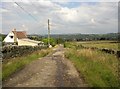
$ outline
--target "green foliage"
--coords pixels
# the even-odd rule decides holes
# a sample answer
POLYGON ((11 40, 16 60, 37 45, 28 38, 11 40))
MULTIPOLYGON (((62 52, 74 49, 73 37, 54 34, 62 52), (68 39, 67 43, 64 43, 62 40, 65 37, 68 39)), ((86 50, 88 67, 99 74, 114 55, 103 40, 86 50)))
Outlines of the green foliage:
MULTIPOLYGON (((50 44, 53 46, 55 46, 57 43, 56 39, 52 38, 50 38, 50 44)), ((48 44, 48 38, 45 38, 41 40, 44 42, 47 46, 48 44)))
POLYGON ((41 41, 42 37, 43 36, 35 35, 29 35, 28 38, 32 40, 41 41))
POLYGON ((1 34, 0 35, 0 41, 3 41, 6 36, 7 35, 1 34))
POLYGON ((118 61, 116 56, 111 54, 107 54, 102 52, 89 49, 82 49, 82 48, 78 50, 75 49, 75 45, 70 45, 75 43, 73 43, 69 44, 69 43, 65 46, 70 48, 65 52, 65 56, 73 62, 78 71, 80 71, 81 74, 84 75, 86 81, 90 86, 97 87, 117 87, 119 85, 118 82, 118 61))
POLYGON ((68 48, 77 49, 75 50, 82 48, 83 48, 81 44, 76 44, 76 42, 65 42, 64 45, 64 47, 68 48))
POLYGON ((64 42, 64 40, 60 38, 58 38, 56 40, 58 45, 59 44, 63 44, 64 42))

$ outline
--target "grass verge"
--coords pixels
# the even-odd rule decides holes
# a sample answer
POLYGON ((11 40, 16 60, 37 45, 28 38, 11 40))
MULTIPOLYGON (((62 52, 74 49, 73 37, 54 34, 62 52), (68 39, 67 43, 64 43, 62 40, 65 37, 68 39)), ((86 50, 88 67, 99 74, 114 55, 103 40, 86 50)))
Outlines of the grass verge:
POLYGON ((12 74, 17 71, 25 67, 25 65, 26 65, 32 62, 33 61, 38 59, 38 58, 46 56, 47 54, 51 52, 51 50, 49 49, 43 49, 38 51, 37 51, 31 54, 21 57, 17 57, 13 59, 11 59, 7 62, 2 64, 2 80, 4 80, 12 74))
POLYGON ((74 64, 78 71, 80 71, 81 74, 84 75, 86 82, 90 85, 88 86, 97 87, 117 87, 119 85, 118 80, 118 62, 119 62, 116 56, 111 54, 107 54, 102 52, 89 49, 81 49, 77 50, 73 48, 75 47, 69 47, 65 53, 66 58, 70 59, 74 64))

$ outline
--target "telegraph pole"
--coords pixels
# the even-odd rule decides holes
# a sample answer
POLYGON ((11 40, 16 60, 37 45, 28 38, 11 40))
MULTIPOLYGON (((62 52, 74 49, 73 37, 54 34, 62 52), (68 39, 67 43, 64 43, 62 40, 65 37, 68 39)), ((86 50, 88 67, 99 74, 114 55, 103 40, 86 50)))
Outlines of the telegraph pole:
POLYGON ((50 46, 50 27, 49 18, 48 21, 48 46, 50 46))

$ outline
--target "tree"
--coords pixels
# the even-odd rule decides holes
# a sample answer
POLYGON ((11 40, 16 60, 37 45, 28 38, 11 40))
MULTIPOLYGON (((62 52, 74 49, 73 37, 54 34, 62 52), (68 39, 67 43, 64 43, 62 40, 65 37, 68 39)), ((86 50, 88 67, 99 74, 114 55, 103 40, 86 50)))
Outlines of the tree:
MULTIPOLYGON (((50 38, 50 45, 55 46, 57 43, 56 39, 52 38, 50 38)), ((46 46, 47 44, 48 46, 48 38, 43 38, 42 40, 46 46)))
POLYGON ((57 38, 56 40, 57 44, 61 44, 64 43, 64 40, 60 38, 57 38))

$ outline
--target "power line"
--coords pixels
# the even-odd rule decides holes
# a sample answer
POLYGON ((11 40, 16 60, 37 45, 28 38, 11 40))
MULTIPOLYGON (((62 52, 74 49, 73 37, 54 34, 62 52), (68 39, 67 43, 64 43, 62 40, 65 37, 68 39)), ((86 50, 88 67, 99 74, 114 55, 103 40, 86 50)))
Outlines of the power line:
MULTIPOLYGON (((36 5, 34 5, 32 1, 29 1, 30 4, 31 2, 31 4, 35 9, 39 10, 36 5)), ((25 2, 22 0, 21 0, 21 2, 25 2)))
MULTIPOLYGON (((18 6, 31 17, 38 23, 40 23, 39 27, 40 25, 40 27, 43 26, 43 23, 41 23, 32 15, 27 11, 19 4, 17 2, 13 2, 18 6)), ((23 0, 21 0, 21 1, 22 1, 23 0)), ((33 5, 33 4, 32 3, 32 5, 33 5)), ((38 10, 38 9, 37 8, 37 10, 38 10)))
MULTIPOLYGON (((15 2, 14 3, 18 6, 26 13, 37 22, 39 23, 37 19, 30 13, 22 7, 19 3, 15 2)), ((32 6, 39 11, 39 10, 36 5, 34 5, 31 1, 32 6)), ((58 24, 54 24, 54 25, 49 23, 49 26, 60 26, 58 24)), ((43 24, 42 22, 41 24, 43 24)), ((17 13, 18 15, 18 12, 17 13)), ((48 22, 49 22, 49 21, 48 20, 48 22)), ((49 28, 50 30, 50 27, 49 28)))
MULTIPOLYGON (((16 2, 13 2, 18 5, 16 6, 19 6, 23 11, 24 9, 24 13, 25 12, 29 15, 35 20, 38 22, 39 21, 35 18, 34 17, 34 16, 29 13, 27 13, 29 12, 25 10, 21 5, 16 2)), ((30 1, 31 4, 38 12, 39 10, 37 6, 33 4, 34 3, 30 1)), ((51 26, 59 26, 56 24, 57 25, 53 24, 55 25, 48 24, 51 26)), ((41 24, 43 24, 42 22, 41 24)), ((23 0, 21 0, 21 1, 22 1, 23 0)))
POLYGON ((13 2, 18 6, 25 12, 32 18, 37 22, 39 21, 32 15, 24 9, 21 5, 16 2, 13 2))

